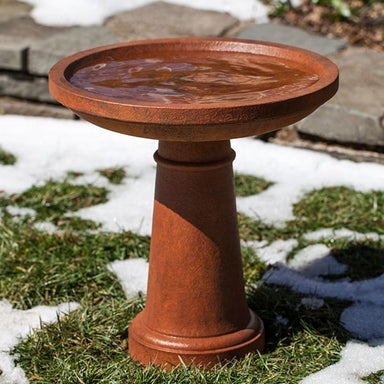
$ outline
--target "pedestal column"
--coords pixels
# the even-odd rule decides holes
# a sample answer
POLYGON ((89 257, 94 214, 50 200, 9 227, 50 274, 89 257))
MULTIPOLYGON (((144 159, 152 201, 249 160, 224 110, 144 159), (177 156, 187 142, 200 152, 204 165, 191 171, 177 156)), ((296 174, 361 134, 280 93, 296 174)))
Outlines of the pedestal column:
POLYGON ((264 333, 262 321, 247 307, 245 296, 233 179, 232 162, 235 155, 228 141, 194 143, 186 142, 160 142, 155 157, 157 169, 148 287, 146 307, 133 321, 129 329, 129 351, 132 358, 146 364, 151 362, 169 367, 180 363, 180 359, 187 363, 210 365, 216 362, 242 356, 250 351, 261 350, 264 344, 264 333))

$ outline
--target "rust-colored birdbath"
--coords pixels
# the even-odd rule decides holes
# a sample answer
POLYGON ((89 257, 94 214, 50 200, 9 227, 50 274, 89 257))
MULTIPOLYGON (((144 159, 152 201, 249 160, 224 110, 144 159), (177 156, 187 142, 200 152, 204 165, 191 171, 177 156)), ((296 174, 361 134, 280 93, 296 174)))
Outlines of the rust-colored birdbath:
POLYGON ((148 289, 146 307, 133 321, 129 328, 129 354, 145 365, 151 362, 169 367, 181 361, 205 365, 242 356, 251 351, 262 350, 264 343, 264 324, 248 307, 245 298, 234 189, 232 162, 235 156, 230 146, 230 139, 266 133, 296 122, 309 114, 335 94, 338 84, 338 72, 336 66, 326 58, 305 50, 272 43, 212 38, 184 38, 131 42, 93 49, 73 55, 58 62, 50 72, 50 91, 57 100, 85 119, 104 128, 126 134, 159 140, 159 148, 155 155, 157 167, 148 289))

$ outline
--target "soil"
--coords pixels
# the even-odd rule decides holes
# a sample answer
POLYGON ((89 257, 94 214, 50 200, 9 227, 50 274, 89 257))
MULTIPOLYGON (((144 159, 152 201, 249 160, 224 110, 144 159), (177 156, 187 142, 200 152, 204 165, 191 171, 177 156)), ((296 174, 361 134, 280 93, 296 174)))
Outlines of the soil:
POLYGON ((285 24, 299 27, 308 31, 321 34, 330 37, 345 38, 353 45, 364 46, 379 51, 384 51, 384 0, 344 0, 344 4, 348 6, 351 11, 351 15, 347 18, 342 16, 335 8, 323 4, 331 2, 324 0, 318 0, 316 5, 312 0, 304 0, 300 6, 288 9, 284 11, 270 15, 271 19, 285 24))

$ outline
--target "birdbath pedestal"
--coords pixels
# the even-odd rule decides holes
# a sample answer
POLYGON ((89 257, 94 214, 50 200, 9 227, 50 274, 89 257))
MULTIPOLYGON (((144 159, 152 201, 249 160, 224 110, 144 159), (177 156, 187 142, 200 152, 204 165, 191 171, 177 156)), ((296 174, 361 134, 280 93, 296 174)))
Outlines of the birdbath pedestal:
POLYGON ((336 66, 326 58, 309 51, 273 43, 213 38, 185 38, 132 42, 91 49, 61 60, 51 69, 49 83, 51 94, 61 103, 86 120, 104 128, 124 134, 159 140, 159 147, 155 155, 157 169, 147 297, 145 309, 129 325, 129 352, 133 359, 146 365, 152 363, 169 368, 182 362, 209 366, 217 362, 244 356, 248 352, 262 350, 264 345, 264 329, 262 321, 248 308, 245 295, 234 188, 232 165, 235 154, 230 145, 230 139, 263 134, 293 123, 308 115, 335 94, 338 84, 338 72, 336 66))

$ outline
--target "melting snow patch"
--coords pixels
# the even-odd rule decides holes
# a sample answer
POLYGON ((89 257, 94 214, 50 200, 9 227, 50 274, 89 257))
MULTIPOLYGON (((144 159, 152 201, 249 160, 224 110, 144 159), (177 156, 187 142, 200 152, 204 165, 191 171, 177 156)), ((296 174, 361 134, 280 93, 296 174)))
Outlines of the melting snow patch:
POLYGON ((257 140, 246 138, 231 141, 237 155, 234 165, 236 171, 261 177, 276 183, 259 194, 237 199, 238 209, 249 216, 263 221, 268 224, 284 226, 285 222, 294 218, 293 211, 293 205, 301 200, 305 193, 315 189, 343 185, 364 192, 375 190, 382 190, 384 183, 384 165, 369 163, 357 163, 345 160, 341 161, 324 154, 266 143, 257 140))
MULTIPOLYGON (((105 19, 110 16, 119 12, 126 11, 152 3, 156 0, 68 0, 64 1, 58 0, 23 0, 34 6, 31 14, 34 19, 39 23, 47 25, 85 25, 102 24, 105 19)), ((205 0, 167 0, 167 2, 196 8, 200 9, 213 10, 221 12, 227 12, 241 19, 254 19, 259 22, 268 22, 268 8, 257 0, 244 0, 240 1, 228 0, 211 0, 208 2, 205 0)))
MULTIPOLYGON (((86 219, 93 220, 102 224, 104 230, 117 231, 123 229, 136 231, 146 235, 150 233, 153 202, 153 195, 155 172, 153 154, 157 146, 157 141, 149 140, 122 135, 95 127, 83 121, 60 120, 44 118, 13 116, 0 116, 0 123, 2 131, 1 142, 18 157, 18 162, 14 166, 0 167, 0 190, 4 190, 7 194, 20 193, 34 185, 43 185, 47 179, 63 180, 69 171, 74 171, 83 173, 93 180, 97 179, 94 170, 127 165, 128 170, 133 169, 136 178, 130 178, 122 185, 108 185, 110 199, 107 203, 81 210, 76 214, 86 219)), ((98 176, 99 180, 104 182, 105 178, 98 176)))
MULTIPOLYGON (((119 165, 134 171, 136 178, 127 178, 123 185, 109 185, 110 194, 108 203, 83 209, 78 213, 81 217, 103 223, 103 229, 109 231, 132 230, 144 235, 150 235, 155 174, 155 164, 152 157, 157 145, 156 141, 123 135, 101 129, 83 121, 59 120, 44 118, 13 116, 0 116, 2 131, 2 144, 18 157, 18 161, 14 166, 0 167, 0 189, 9 194, 21 192, 50 178, 57 180, 64 179, 69 170, 91 175, 96 169, 110 168, 119 165), (20 141, 20 137, 29 139, 20 141)), ((369 163, 356 163, 349 161, 341 161, 324 154, 280 146, 247 138, 232 140, 232 145, 238 154, 233 166, 237 172, 263 177, 275 184, 260 194, 237 199, 237 205, 241 212, 270 224, 284 226, 286 221, 293 218, 292 208, 294 203, 298 202, 306 192, 318 188, 343 185, 362 191, 381 189, 384 184, 384 165, 369 163)))
POLYGON ((268 245, 268 243, 266 240, 258 241, 254 240, 248 241, 241 240, 241 244, 246 247, 250 247, 251 248, 255 251, 256 251, 268 245))
POLYGON ((341 315, 340 320, 341 323, 353 336, 370 341, 377 339, 384 339, 384 307, 369 303, 356 303, 350 307, 345 309, 341 315))
POLYGON ((324 228, 325 229, 320 229, 316 231, 308 233, 304 235, 304 239, 311 241, 315 241, 333 239, 343 239, 343 238, 354 241, 358 241, 371 240, 375 241, 384 240, 384 236, 376 233, 361 233, 350 230, 344 228, 340 229, 324 228))
POLYGON ((11 215, 13 216, 17 216, 24 217, 28 215, 32 217, 35 217, 36 213, 36 211, 30 208, 22 208, 10 205, 9 204, 6 208, 7 212, 11 215))
POLYGON ((7 300, 3 299, 0 303, 0 369, 2 373, 0 376, 0 384, 23 384, 28 382, 22 369, 14 364, 14 357, 9 355, 9 351, 19 343, 20 339, 25 338, 35 329, 40 329, 43 324, 51 323, 56 321, 58 317, 61 317, 80 307, 77 303, 63 303, 56 307, 52 306, 37 306, 28 310, 19 310, 13 309, 11 304, 7 300))
POLYGON ((307 308, 307 309, 316 310, 320 308, 324 305, 324 301, 325 300, 314 297, 309 297, 305 298, 302 298, 301 300, 301 304, 307 308))
MULTIPOLYGON (((108 195, 109 200, 105 203, 82 209, 76 212, 76 216, 102 223, 104 231, 114 231, 129 230, 146 235, 150 234, 153 203, 153 194, 155 174, 155 170, 152 166, 147 172, 143 174, 138 178, 129 178, 123 185, 111 186, 107 188, 112 190, 108 195)), ((148 154, 149 161, 152 161, 152 154, 148 154)))
POLYGON ((360 281, 329 281, 319 278, 311 278, 303 275, 283 265, 279 264, 277 268, 267 271, 263 278, 268 283, 287 286, 297 292, 313 295, 319 297, 327 297, 345 300, 367 302, 382 306, 384 306, 384 297, 382 293, 384 289, 384 275, 371 279, 360 281))
POLYGON ((16 365, 15 356, 12 356, 5 352, 0 352, 0 384, 28 384, 29 382, 26 377, 24 372, 20 366, 16 365))
POLYGON ((141 292, 145 295, 147 290, 148 272, 149 266, 148 262, 144 259, 140 258, 135 259, 117 260, 107 265, 108 270, 116 275, 127 297, 132 297, 136 296, 141 292))
POLYGON ((346 272, 347 266, 338 262, 334 257, 330 255, 330 249, 323 244, 314 244, 303 249, 296 254, 293 259, 288 262, 289 267, 301 272, 305 275, 310 277, 314 277, 322 275, 330 275, 328 274, 337 275, 346 272))
POLYGON ((289 321, 288 319, 280 315, 277 315, 274 322, 275 325, 284 325, 284 326, 288 325, 289 321))
POLYGON ((246 245, 252 247, 260 259, 268 264, 272 265, 276 263, 285 263, 288 255, 298 244, 297 240, 293 239, 287 240, 278 240, 265 247, 259 247, 264 243, 258 242, 245 242, 246 245))
POLYGON ((33 224, 33 226, 34 228, 40 231, 43 231, 51 234, 55 233, 59 233, 57 226, 50 222, 37 222, 33 224))
POLYGON ((384 345, 372 347, 364 343, 354 341, 350 341, 341 352, 341 360, 337 363, 326 368, 314 374, 310 375, 300 382, 302 384, 359 384, 363 383, 362 378, 384 369, 384 345))

